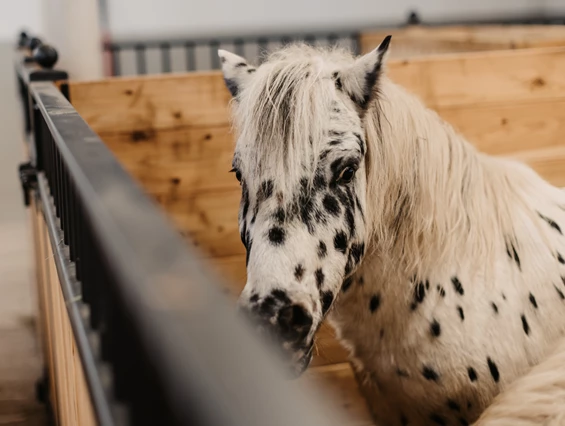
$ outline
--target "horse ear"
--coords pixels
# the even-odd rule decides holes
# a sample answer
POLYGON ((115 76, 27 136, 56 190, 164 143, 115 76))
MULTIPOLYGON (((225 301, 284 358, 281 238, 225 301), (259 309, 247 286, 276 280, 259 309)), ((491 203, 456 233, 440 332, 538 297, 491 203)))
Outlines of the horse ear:
POLYGON ((223 50, 218 50, 218 54, 220 61, 225 83, 233 97, 236 97, 237 95, 248 81, 253 77, 253 73, 257 70, 254 67, 250 66, 244 58, 230 52, 223 50))
POLYGON ((350 66, 336 75, 336 83, 337 87, 349 94, 351 98, 362 110, 366 110, 370 102, 373 98, 378 80, 382 73, 388 49, 392 36, 388 35, 377 48, 359 58, 350 66))

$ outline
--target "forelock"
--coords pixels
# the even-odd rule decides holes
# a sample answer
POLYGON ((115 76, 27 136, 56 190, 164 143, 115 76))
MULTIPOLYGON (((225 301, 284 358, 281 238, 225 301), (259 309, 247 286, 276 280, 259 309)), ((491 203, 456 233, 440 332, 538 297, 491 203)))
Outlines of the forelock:
MULTIPOLYGON (((284 185, 281 179, 284 175, 286 183, 293 185, 308 172, 315 170, 321 144, 327 136, 332 102, 335 96, 335 85, 331 76, 335 69, 350 62, 353 56, 342 50, 313 48, 304 44, 294 44, 271 54, 238 97, 234 105, 234 116, 236 128, 239 133, 238 150, 249 174, 261 175, 267 172, 277 176, 279 182, 284 185)), ((308 173, 309 178, 313 179, 312 173, 308 173)))

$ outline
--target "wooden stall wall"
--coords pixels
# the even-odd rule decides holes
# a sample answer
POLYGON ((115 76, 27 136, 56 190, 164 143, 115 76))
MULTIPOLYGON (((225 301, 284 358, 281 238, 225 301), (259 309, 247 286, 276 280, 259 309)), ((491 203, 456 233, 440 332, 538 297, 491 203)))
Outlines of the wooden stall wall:
MULTIPOLYGON (((245 283, 245 252, 239 236, 237 218, 241 188, 230 170, 234 143, 229 120, 229 94, 219 72, 123 78, 96 82, 74 83, 70 86, 71 103, 108 145, 125 167, 168 213, 175 225, 227 278, 227 290, 235 299, 245 283)), ((387 69, 392 79, 418 95, 424 102, 457 128, 481 151, 492 154, 509 156, 524 160, 555 185, 565 186, 565 48, 542 48, 426 57, 391 61, 387 69)), ((340 389, 352 389, 347 406, 361 422, 369 423, 366 410, 358 397, 356 384, 344 351, 335 340, 330 329, 324 326, 320 333, 311 374, 332 382, 340 389)))
POLYGON ((93 426, 97 424, 95 420, 94 413, 81 362, 75 342, 55 264, 53 251, 42 209, 42 205, 32 197, 30 209, 30 213, 35 252, 36 277, 39 307, 40 338, 47 370, 49 374, 49 398, 57 426, 93 426))
POLYGON ((527 26, 515 25, 445 26, 433 27, 416 25, 403 28, 394 28, 376 31, 368 31, 361 34, 360 41, 360 51, 366 53, 377 47, 386 35, 391 34, 393 38, 393 46, 391 50, 391 57, 397 59, 426 55, 451 54, 486 51, 565 46, 565 27, 561 25, 533 25, 527 26))

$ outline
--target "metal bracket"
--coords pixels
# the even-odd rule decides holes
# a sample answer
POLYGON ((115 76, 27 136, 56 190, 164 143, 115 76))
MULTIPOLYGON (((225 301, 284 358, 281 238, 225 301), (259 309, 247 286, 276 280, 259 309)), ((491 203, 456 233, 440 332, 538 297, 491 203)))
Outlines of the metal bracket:
POLYGON ((37 184, 37 171, 33 165, 29 162, 20 164, 18 169, 24 197, 24 203, 26 207, 30 205, 30 190, 35 189, 37 184))

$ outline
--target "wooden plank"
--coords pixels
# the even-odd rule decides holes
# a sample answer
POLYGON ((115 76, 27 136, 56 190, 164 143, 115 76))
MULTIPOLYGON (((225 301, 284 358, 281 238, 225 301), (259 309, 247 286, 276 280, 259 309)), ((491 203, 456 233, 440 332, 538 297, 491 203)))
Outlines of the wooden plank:
POLYGON ((42 308, 45 313, 46 339, 48 343, 48 364, 51 390, 50 395, 57 423, 62 426, 96 426, 96 421, 82 366, 72 330, 60 284, 48 235, 46 225, 41 213, 37 212, 37 228, 40 235, 38 241, 42 245, 38 251, 44 255, 41 260, 45 273, 40 284, 43 294, 41 301, 47 305, 42 308))
POLYGON ((229 189, 240 191, 240 186, 233 173, 228 173, 231 168, 235 142, 228 126, 197 128, 186 127, 156 131, 149 134, 125 133, 100 134, 102 138, 128 172, 135 176, 148 192, 159 197, 162 203, 173 202, 177 199, 187 199, 195 193, 229 189))
POLYGON ((202 193, 187 199, 163 200, 158 200, 169 215, 178 229, 197 247, 202 251, 205 256, 216 257, 245 254, 245 248, 241 242, 237 218, 242 190, 238 187, 236 189, 210 193, 202 193))
POLYGON ((364 426, 374 425, 371 415, 366 402, 359 389, 355 376, 349 363, 340 363, 331 365, 318 367, 307 370, 304 376, 301 380, 305 380, 325 390, 329 395, 334 397, 336 401, 352 421, 347 425, 364 426))
POLYGON ((538 100, 561 99, 565 98, 565 81, 562 70, 565 69, 565 47, 557 48, 528 49, 509 51, 477 52, 460 55, 448 55, 409 59, 400 61, 390 61, 388 66, 391 79, 420 97, 429 107, 440 108, 478 104, 496 104, 538 100))
POLYGON ((496 105, 473 105, 463 108, 445 108, 438 111, 441 116, 458 130, 482 152, 495 155, 562 145, 564 144, 565 130, 565 98, 557 100, 533 102, 511 103, 496 105))
POLYGON ((361 34, 361 52, 366 53, 377 47, 387 34, 393 34, 393 42, 392 51, 393 57, 398 57, 398 46, 405 52, 412 52, 417 54, 434 53, 446 53, 478 51, 501 49, 519 49, 541 47, 565 46, 565 27, 558 25, 483 25, 478 26, 470 25, 455 25, 453 26, 431 27, 414 26, 405 28, 393 28, 386 30, 368 31, 361 34))
POLYGON ((195 73, 163 76, 159 75, 130 78, 117 78, 91 82, 71 82, 70 87, 70 95, 73 106, 95 131, 100 134, 111 132, 134 132, 149 134, 159 129, 170 129, 195 126, 205 127, 210 126, 229 126, 228 112, 228 103, 231 98, 220 72, 210 72, 208 73, 195 73))

